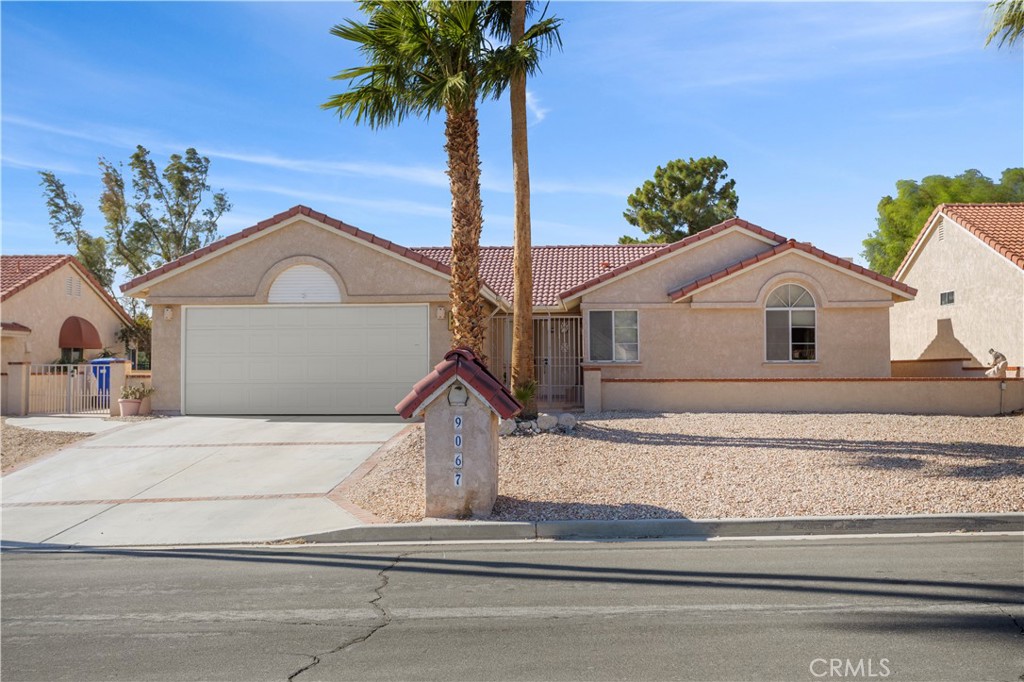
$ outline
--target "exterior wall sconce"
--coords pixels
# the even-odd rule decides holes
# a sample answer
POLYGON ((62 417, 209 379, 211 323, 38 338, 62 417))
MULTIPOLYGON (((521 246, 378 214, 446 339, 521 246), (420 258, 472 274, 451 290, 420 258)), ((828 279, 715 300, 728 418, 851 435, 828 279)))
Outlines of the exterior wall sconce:
POLYGON ((163 316, 165 320, 171 320, 173 317, 173 309, 170 307, 165 307, 163 311, 163 316))
POLYGON ((463 407, 467 406, 469 399, 469 394, 465 387, 460 383, 454 383, 448 391, 448 402, 450 406, 454 406, 463 407))

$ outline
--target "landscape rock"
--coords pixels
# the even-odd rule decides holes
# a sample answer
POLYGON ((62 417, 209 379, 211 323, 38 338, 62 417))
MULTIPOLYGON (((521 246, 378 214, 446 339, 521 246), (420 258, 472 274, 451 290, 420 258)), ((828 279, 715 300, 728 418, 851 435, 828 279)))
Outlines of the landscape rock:
POLYGON ((501 421, 498 428, 498 432, 500 436, 508 436, 514 433, 518 427, 515 419, 507 419, 501 421))
POLYGON ((578 421, 574 414, 568 413, 562 413, 558 418, 558 426, 559 426, 566 430, 570 430, 576 427, 578 421))
POLYGON ((537 427, 543 431, 549 431, 557 427, 559 423, 559 418, 553 415, 543 413, 537 416, 537 427))

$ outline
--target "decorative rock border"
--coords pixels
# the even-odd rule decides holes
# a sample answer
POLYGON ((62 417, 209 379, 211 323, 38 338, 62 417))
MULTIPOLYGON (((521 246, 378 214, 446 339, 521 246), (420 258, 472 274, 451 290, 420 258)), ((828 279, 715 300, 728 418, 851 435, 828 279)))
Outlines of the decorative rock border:
POLYGON ((570 433, 574 431, 579 420, 573 413, 563 413, 556 415, 548 413, 540 413, 534 420, 514 419, 502 420, 499 426, 499 436, 527 436, 553 432, 570 433))

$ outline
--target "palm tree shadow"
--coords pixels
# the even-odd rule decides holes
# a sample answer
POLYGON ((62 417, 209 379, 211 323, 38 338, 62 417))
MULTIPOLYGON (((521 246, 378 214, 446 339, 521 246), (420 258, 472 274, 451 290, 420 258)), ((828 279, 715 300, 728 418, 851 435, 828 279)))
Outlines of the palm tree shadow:
POLYGON ((584 422, 576 430, 574 437, 594 442, 596 449, 608 442, 649 447, 689 447, 719 450, 726 449, 770 449, 825 453, 846 455, 850 466, 896 471, 919 471, 921 475, 976 480, 994 480, 1013 477, 1024 477, 1024 446, 971 442, 942 443, 904 440, 857 440, 806 438, 728 436, 710 436, 692 433, 660 433, 611 427, 584 422), (921 457, 936 458, 938 462, 925 461, 921 457), (948 463, 941 462, 943 458, 951 459, 948 463))

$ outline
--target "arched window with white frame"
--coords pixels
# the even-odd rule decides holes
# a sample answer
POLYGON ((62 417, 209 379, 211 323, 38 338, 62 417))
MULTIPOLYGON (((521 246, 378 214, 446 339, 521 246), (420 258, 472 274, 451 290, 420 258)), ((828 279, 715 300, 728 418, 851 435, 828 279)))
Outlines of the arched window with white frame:
POLYGON ((810 362, 816 360, 816 305, 813 297, 807 289, 795 284, 783 284, 772 291, 767 298, 765 308, 766 352, 766 360, 770 362, 810 362))

